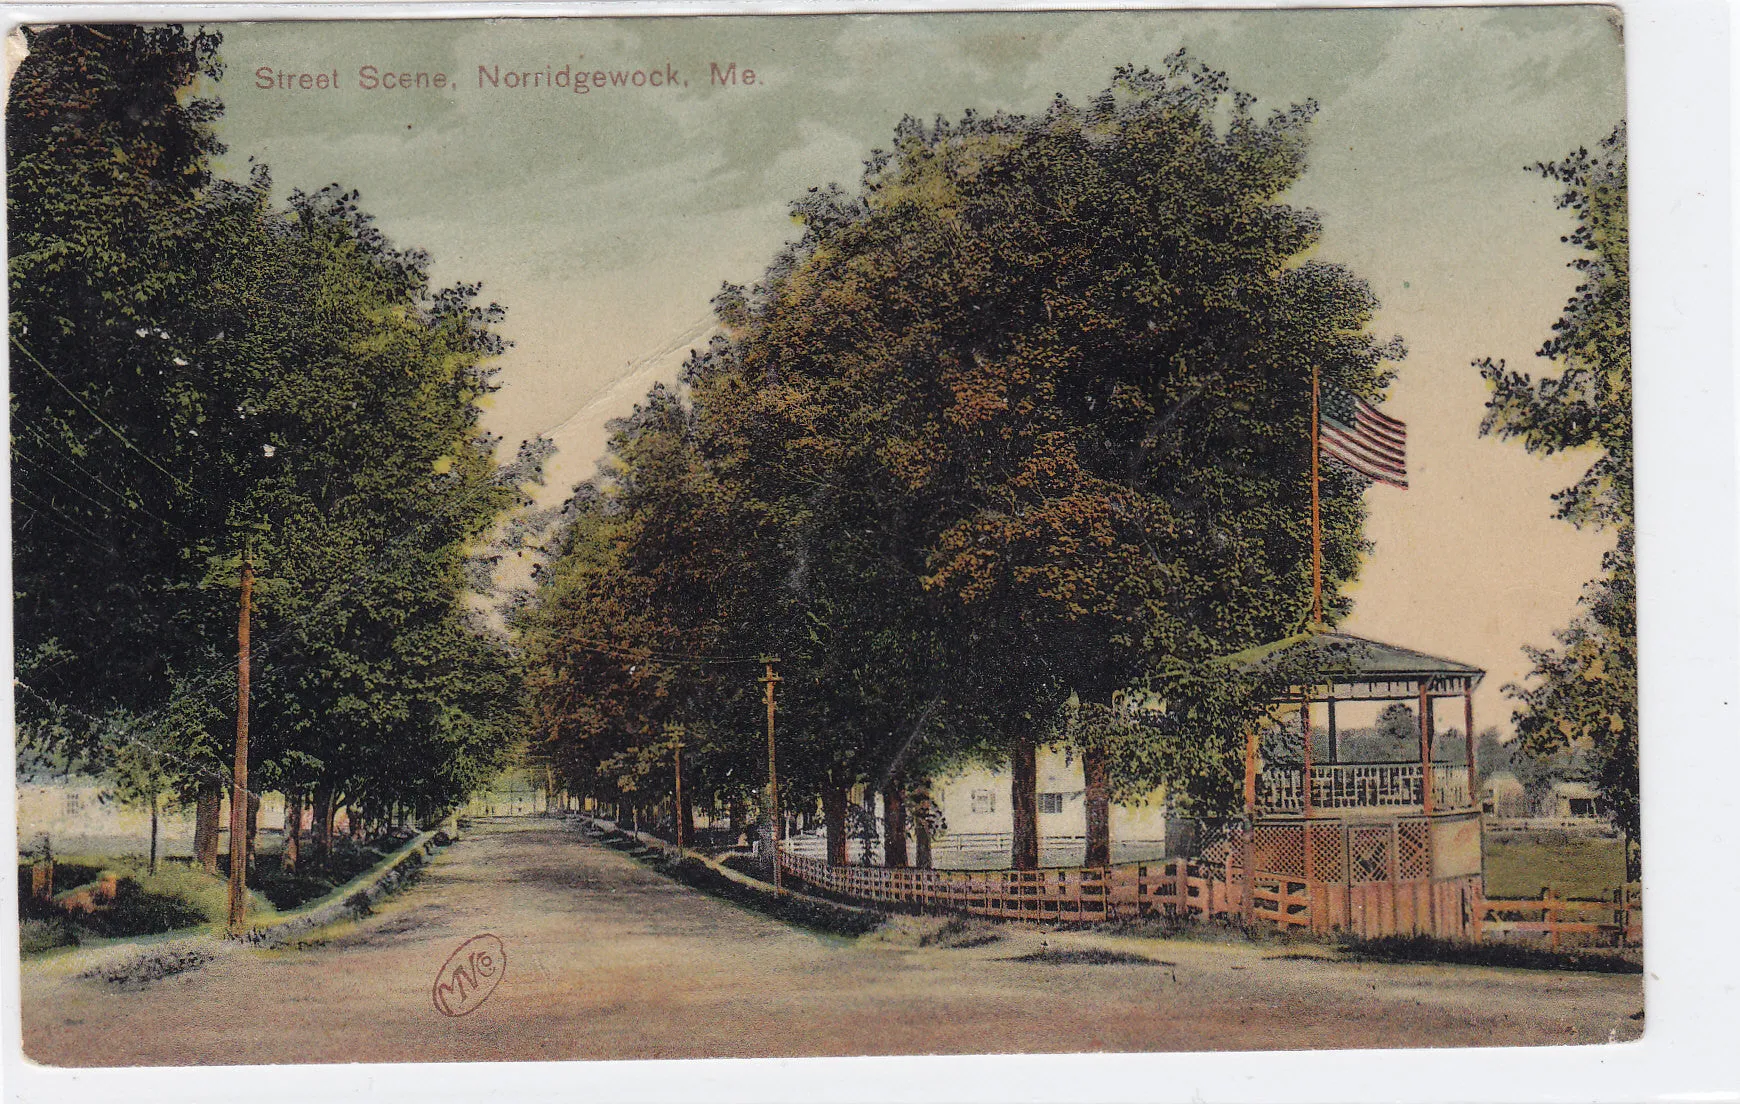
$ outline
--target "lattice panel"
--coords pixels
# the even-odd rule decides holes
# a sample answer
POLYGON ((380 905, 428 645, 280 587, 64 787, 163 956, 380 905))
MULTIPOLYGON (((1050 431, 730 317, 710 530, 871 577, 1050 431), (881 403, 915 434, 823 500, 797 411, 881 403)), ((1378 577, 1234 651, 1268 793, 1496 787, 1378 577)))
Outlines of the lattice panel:
POLYGON ((1202 862, 1213 864, 1225 863, 1232 854, 1233 847, 1231 834, 1225 825, 1205 825, 1199 836, 1199 856, 1202 862))
POLYGON ((1428 839, 1429 825, 1422 821, 1401 821, 1397 827, 1397 855, 1398 877, 1402 879, 1428 878, 1431 873, 1428 839))
POLYGON ((1309 838, 1313 855, 1313 873, 1316 879, 1326 881, 1339 881, 1344 878, 1343 831, 1339 825, 1314 825, 1309 827, 1309 838))
POLYGON ((1379 828, 1351 828, 1349 834, 1349 862, 1352 875, 1351 881, 1357 883, 1389 880, 1390 874, 1391 828, 1386 826, 1379 828))
POLYGON ((1298 878, 1304 878, 1304 842, 1302 826, 1294 825, 1259 825, 1255 831, 1255 866, 1258 871, 1298 878))

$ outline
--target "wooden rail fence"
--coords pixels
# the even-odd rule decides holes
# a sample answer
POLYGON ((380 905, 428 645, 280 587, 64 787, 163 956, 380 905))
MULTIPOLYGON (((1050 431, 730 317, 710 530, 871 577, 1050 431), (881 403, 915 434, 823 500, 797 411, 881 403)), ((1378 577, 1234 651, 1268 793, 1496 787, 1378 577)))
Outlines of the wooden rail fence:
MULTIPOLYGON (((857 900, 920 909, 944 909, 1003 919, 1106 921, 1147 917, 1232 919, 1243 915, 1245 886, 1242 870, 1231 862, 1205 863, 1168 859, 1098 868, 968 871, 828 865, 824 859, 782 852, 781 865, 786 874, 819 889, 857 900)), ((1252 916, 1285 928, 1323 932, 1345 931, 1368 939, 1392 935, 1423 935, 1474 942, 1544 938, 1556 950, 1570 936, 1579 944, 1638 945, 1642 930, 1641 904, 1635 887, 1620 888, 1606 901, 1569 900, 1545 891, 1541 899, 1489 900, 1484 897, 1479 876, 1332 883, 1258 871, 1251 881, 1252 916)))
POLYGON ((1522 938, 1545 938, 1551 948, 1558 949, 1566 936, 1577 937, 1578 944, 1633 946, 1642 944, 1642 906, 1638 885, 1632 884, 1612 890, 1607 900, 1566 899, 1557 895, 1549 888, 1544 888, 1539 899, 1482 899, 1476 921, 1477 939, 1510 941, 1522 938))

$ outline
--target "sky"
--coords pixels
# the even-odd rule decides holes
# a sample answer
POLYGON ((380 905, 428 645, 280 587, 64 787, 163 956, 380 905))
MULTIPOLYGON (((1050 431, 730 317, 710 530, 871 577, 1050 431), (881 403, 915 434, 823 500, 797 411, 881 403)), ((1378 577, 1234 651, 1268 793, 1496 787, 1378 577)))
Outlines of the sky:
POLYGON ((542 432, 560 447, 543 497, 555 503, 597 468, 609 419, 624 414, 655 380, 667 380, 711 326, 709 301, 724 282, 752 283, 796 229, 786 205, 815 185, 855 186, 869 152, 888 145, 900 117, 1041 111, 1056 93, 1085 102, 1126 62, 1154 67, 1181 46, 1257 98, 1259 111, 1315 100, 1308 169, 1284 199, 1320 212, 1325 230, 1315 256, 1344 264, 1369 282, 1381 304, 1373 331, 1401 335, 1409 350, 1383 409, 1408 424, 1410 488, 1368 491, 1370 552, 1343 630, 1481 666, 1489 673, 1476 699, 1477 727, 1511 727, 1502 687, 1527 675, 1523 645, 1550 646, 1612 538, 1555 520, 1551 493, 1575 481, 1590 455, 1543 458, 1478 433, 1487 388, 1469 362, 1488 355, 1535 373, 1551 367, 1534 356, 1576 283, 1554 186, 1525 168, 1595 144, 1624 117, 1623 36, 1613 9, 1586 7, 1195 12, 1174 11, 241 24, 224 25, 220 172, 241 178, 254 158, 269 165, 280 192, 342 183, 396 243, 428 250, 436 282, 475 281, 506 308, 509 340, 487 422, 505 446, 542 432), (364 67, 427 77, 423 88, 364 87, 364 67), (545 85, 563 69, 606 74, 604 88, 545 85), (612 86, 608 74, 639 71, 644 83, 612 86))

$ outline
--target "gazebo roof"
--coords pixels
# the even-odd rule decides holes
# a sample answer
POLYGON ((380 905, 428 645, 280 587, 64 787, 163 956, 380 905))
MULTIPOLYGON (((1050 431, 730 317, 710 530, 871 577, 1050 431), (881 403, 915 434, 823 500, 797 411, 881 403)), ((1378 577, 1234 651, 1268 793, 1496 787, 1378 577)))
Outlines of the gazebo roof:
POLYGON ((1377 641, 1328 630, 1317 630, 1298 634, 1227 657, 1227 662, 1242 671, 1262 672, 1292 669, 1310 672, 1317 686, 1326 683, 1367 691, 1352 696, 1379 696, 1371 691, 1402 691, 1407 684, 1416 687, 1423 682, 1445 689, 1472 690, 1486 672, 1474 666, 1377 641))

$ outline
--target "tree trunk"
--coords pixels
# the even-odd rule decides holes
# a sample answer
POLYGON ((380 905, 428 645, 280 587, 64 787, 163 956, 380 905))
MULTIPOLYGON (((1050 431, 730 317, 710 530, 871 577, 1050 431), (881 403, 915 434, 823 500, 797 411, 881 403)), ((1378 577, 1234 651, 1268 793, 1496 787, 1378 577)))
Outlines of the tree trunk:
POLYGON ((192 846, 192 860, 195 865, 200 864, 203 856, 206 828, 203 816, 204 793, 203 788, 196 792, 194 810, 194 828, 192 846))
POLYGON ((685 787, 679 803, 678 814, 680 821, 680 838, 688 846, 692 848, 695 844, 696 829, 693 796, 691 791, 685 787))
POLYGON ((1031 734, 1023 733, 1015 739, 1011 753, 1011 800, 1012 824, 1011 868, 1018 870, 1037 870, 1039 863, 1039 839, 1037 818, 1036 775, 1036 746, 1031 734))
POLYGON ((824 821, 827 843, 827 861, 830 866, 845 866, 849 863, 847 833, 847 792, 845 787, 828 783, 823 788, 824 821))
POLYGON ((746 831, 745 816, 746 812, 745 803, 741 795, 733 795, 729 800, 729 822, 730 830, 734 838, 741 836, 746 831))
POLYGON ((247 798, 244 861, 251 864, 254 855, 257 836, 258 820, 261 801, 259 794, 250 791, 247 798))
POLYGON ((904 782, 897 777, 890 780, 883 792, 884 814, 884 866, 891 869, 909 867, 904 782))
POLYGON ((915 851, 914 862, 918 869, 929 869, 933 868, 931 825, 931 818, 934 814, 927 781, 916 788, 912 796, 915 851))
POLYGON ((286 807, 284 817, 284 846, 281 859, 282 869, 287 872, 295 871, 300 861, 300 832, 303 804, 302 794, 300 790, 294 790, 286 795, 286 807))
POLYGON ((316 785, 313 792, 313 806, 311 832, 316 864, 324 866, 331 856, 334 810, 334 793, 330 784, 321 783, 316 785))
POLYGON ((210 781, 201 786, 196 798, 196 837, 195 848, 198 861, 204 872, 215 875, 218 871, 219 834, 222 799, 222 782, 210 781))
POLYGON ((1081 752, 1085 783, 1086 845, 1084 865, 1088 867, 1104 867, 1110 865, 1109 802, 1108 764, 1106 752, 1101 748, 1083 748, 1081 752))
POLYGON ((159 812, 159 801, 158 794, 154 792, 151 796, 150 809, 150 841, 148 865, 148 873, 153 875, 157 872, 158 862, 159 812))

